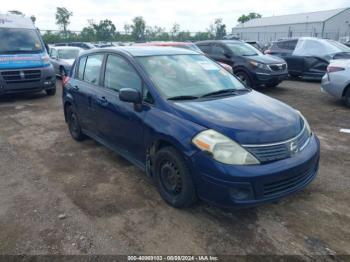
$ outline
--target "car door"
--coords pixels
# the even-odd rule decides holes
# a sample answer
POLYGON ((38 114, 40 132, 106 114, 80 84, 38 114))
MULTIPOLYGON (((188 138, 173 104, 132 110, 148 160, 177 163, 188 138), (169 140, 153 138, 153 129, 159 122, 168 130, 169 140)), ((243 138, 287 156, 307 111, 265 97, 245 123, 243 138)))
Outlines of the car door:
POLYGON ((214 43, 211 50, 211 57, 216 61, 224 63, 232 66, 233 65, 232 58, 232 52, 228 50, 225 46, 219 43, 214 43))
POLYGON ((96 107, 94 103, 98 90, 101 89, 100 82, 101 70, 104 58, 104 54, 100 53, 101 54, 95 54, 84 56, 79 59, 77 71, 74 78, 71 81, 71 93, 73 97, 80 123, 83 129, 93 135, 97 135, 98 131, 97 127, 96 112, 96 107))
POLYGON ((117 54, 109 54, 106 59, 104 70, 104 79, 103 88, 99 92, 97 99, 98 108, 97 112, 99 135, 105 141, 119 151, 125 156, 129 157, 139 162, 144 162, 145 154, 143 134, 143 118, 146 111, 137 111, 133 104, 121 101, 119 98, 119 90, 123 88, 132 88, 142 92, 143 82, 141 78, 135 69, 127 59, 117 54))

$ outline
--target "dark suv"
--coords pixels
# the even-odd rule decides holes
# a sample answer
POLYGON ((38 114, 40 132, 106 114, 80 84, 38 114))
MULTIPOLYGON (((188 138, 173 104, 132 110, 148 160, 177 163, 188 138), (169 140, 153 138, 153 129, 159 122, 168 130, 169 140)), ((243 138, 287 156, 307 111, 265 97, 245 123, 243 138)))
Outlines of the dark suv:
POLYGON ((264 55, 264 54, 252 46, 239 40, 224 40, 222 41, 205 41, 197 42, 196 45, 205 53, 210 57, 215 60, 232 66, 234 74, 240 78, 247 86, 252 88, 262 86, 274 87, 288 77, 287 63, 281 58, 268 55, 264 55))
POLYGON ((328 39, 320 39, 312 37, 300 37, 302 38, 294 39, 282 40, 274 43, 265 53, 283 58, 288 63, 289 74, 293 77, 301 77, 305 79, 320 80, 326 73, 330 61, 336 59, 350 59, 350 48, 336 41, 328 39))

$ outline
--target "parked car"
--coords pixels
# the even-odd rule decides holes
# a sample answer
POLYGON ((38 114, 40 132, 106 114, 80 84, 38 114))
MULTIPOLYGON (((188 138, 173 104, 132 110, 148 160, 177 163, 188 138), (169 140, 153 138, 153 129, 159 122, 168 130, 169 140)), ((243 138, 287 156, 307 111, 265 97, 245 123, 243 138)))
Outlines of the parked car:
POLYGON ((29 18, 16 15, 0 15, 0 94, 22 93, 46 91, 47 95, 55 95, 56 91, 56 81, 54 71, 52 66, 44 43, 39 32, 29 18))
POLYGON ((210 57, 218 62, 222 62, 231 66, 234 74, 240 78, 245 84, 247 86, 252 88, 262 86, 272 87, 276 86, 288 77, 287 63, 283 59, 276 57, 264 54, 252 46, 242 41, 232 40, 213 41, 205 41, 197 42, 196 45, 205 53, 210 57))
MULTIPOLYGON (((167 42, 163 41, 165 42, 150 42, 135 44, 138 46, 160 46, 175 47, 187 49, 203 54, 204 54, 201 50, 201 49, 197 47, 194 43, 190 42, 167 42)), ((228 71, 231 73, 233 73, 232 68, 230 65, 220 62, 217 62, 228 71)))
POLYGON ((276 200, 302 189, 314 179, 318 170, 320 146, 318 138, 311 131, 306 119, 298 111, 279 101, 247 88, 234 76, 207 57, 193 51, 178 48, 130 46, 90 50, 81 55, 76 62, 71 75, 63 87, 64 114, 71 136, 78 142, 88 136, 117 152, 146 172, 154 181, 163 199, 169 204, 175 207, 183 207, 190 206, 199 198, 224 207, 255 205, 276 200))
POLYGON ((95 48, 95 46, 93 44, 84 42, 70 42, 68 43, 56 43, 55 46, 69 46, 83 48, 81 49, 87 50, 95 48))
POLYGON ((288 65, 289 73, 292 77, 302 77, 306 79, 311 79, 320 80, 325 74, 330 61, 333 59, 346 59, 350 58, 350 48, 336 41, 327 39, 321 39, 309 37, 302 37, 298 39, 292 39, 275 42, 265 53, 278 56, 286 60, 288 65))
POLYGON ((327 68, 327 72, 322 79, 321 90, 339 99, 344 99, 346 105, 350 108, 350 60, 333 60, 327 68))
POLYGON ((51 47, 50 50, 50 60, 52 65, 53 65, 56 75, 60 76, 62 78, 68 75, 75 60, 84 49, 77 47, 64 46, 61 46, 57 47, 51 47))

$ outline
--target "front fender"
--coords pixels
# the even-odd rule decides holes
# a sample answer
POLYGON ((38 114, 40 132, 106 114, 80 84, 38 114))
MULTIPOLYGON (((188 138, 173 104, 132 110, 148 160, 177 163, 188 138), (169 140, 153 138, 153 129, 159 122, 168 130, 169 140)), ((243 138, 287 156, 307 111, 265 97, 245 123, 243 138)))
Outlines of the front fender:
POLYGON ((148 150, 153 145, 159 141, 164 141, 174 146, 175 148, 186 156, 189 157, 197 151, 196 147, 192 143, 192 138, 197 134, 202 131, 206 129, 206 128, 173 114, 167 112, 157 108, 152 108, 148 113, 145 119, 145 131, 144 133, 145 145, 148 150))

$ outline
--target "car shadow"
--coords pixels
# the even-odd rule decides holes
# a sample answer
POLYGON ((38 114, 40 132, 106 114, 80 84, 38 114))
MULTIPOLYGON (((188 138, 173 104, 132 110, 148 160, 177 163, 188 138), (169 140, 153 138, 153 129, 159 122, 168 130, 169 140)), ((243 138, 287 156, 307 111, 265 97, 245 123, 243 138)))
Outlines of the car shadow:
POLYGON ((23 101, 31 101, 41 99, 44 97, 47 97, 47 94, 44 92, 37 92, 39 93, 15 94, 8 94, 0 96, 0 103, 11 103, 23 101))

